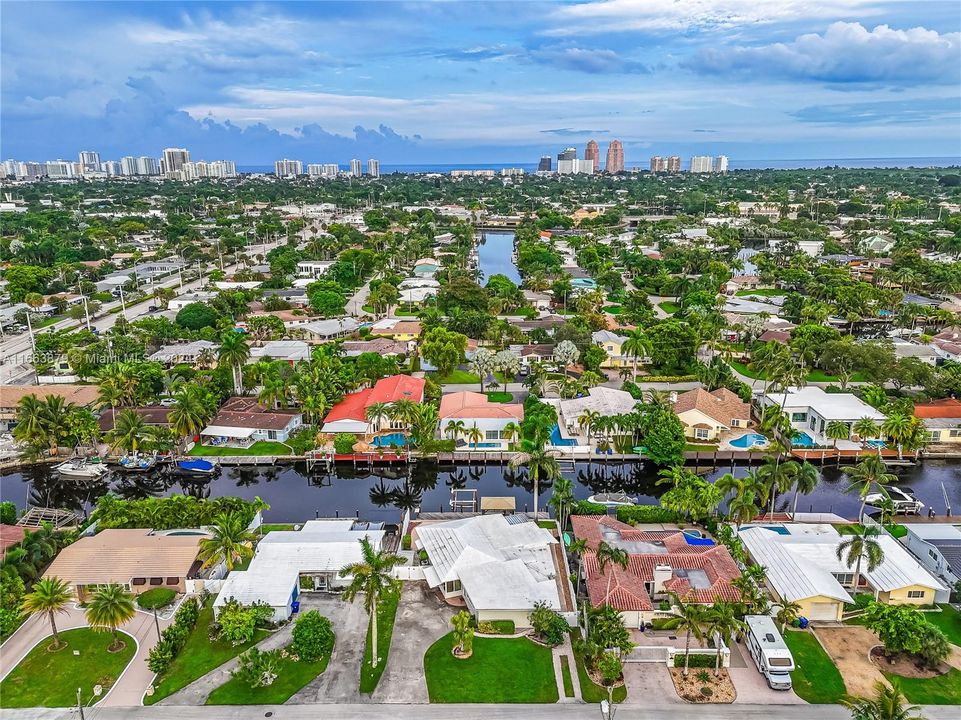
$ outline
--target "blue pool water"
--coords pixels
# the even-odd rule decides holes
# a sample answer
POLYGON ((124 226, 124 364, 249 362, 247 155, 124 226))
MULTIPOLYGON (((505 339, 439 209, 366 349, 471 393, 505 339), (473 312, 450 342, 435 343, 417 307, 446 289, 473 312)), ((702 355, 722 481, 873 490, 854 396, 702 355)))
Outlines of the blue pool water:
POLYGON ((371 445, 375 447, 386 447, 395 446, 402 447, 406 445, 406 438, 404 434, 400 432, 379 436, 373 439, 371 445))
POLYGON ((577 441, 572 439, 565 439, 560 435, 559 426, 555 424, 551 432, 550 443, 555 446, 573 446, 577 444, 577 441))
POLYGON ((500 443, 494 442, 482 442, 478 443, 469 443, 468 446, 471 449, 496 448, 501 447, 500 443))
POLYGON ((759 526, 753 525, 746 525, 741 527, 743 529, 750 528, 748 527, 755 528, 754 527, 768 530, 780 535, 790 535, 788 529, 783 526, 767 526, 763 525, 759 526))
POLYGON ((749 433, 730 441, 731 446, 739 448, 749 448, 755 445, 762 445, 767 442, 767 438, 763 435, 756 433, 749 433))
POLYGON ((438 271, 438 267, 434 265, 418 265, 414 267, 414 272, 421 275, 428 274, 434 274, 438 271))
POLYGON ((793 447, 813 447, 815 443, 809 434, 805 432, 800 432, 794 436, 792 443, 793 447))
POLYGON ((885 440, 875 439, 873 440, 868 440, 865 444, 873 448, 877 448, 884 449, 886 446, 885 440))

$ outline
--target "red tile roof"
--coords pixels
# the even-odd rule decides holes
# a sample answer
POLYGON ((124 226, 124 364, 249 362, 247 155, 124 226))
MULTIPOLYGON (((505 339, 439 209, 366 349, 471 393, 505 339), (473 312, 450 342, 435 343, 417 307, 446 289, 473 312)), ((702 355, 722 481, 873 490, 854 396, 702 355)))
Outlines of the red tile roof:
POLYGON ((481 418, 486 419, 503 419, 523 421, 524 417, 524 410, 521 404, 492 403, 485 394, 470 392, 456 392, 443 395, 441 401, 438 415, 440 419, 456 418, 465 419, 481 418))
POLYGON ((368 388, 345 396, 342 401, 333 406, 328 414, 324 419, 324 423, 329 423, 348 419, 362 421, 366 421, 366 408, 368 404, 368 400, 372 391, 368 388))
POLYGON ((415 378, 408 375, 399 374, 391 377, 381 379, 373 387, 367 404, 395 402, 399 400, 406 399, 419 403, 423 401, 424 391, 426 381, 421 378, 415 378))
POLYGON ((0 526, 0 555, 4 554, 6 549, 20 542, 25 537, 25 531, 24 527, 16 525, 8 525, 4 524, 0 526))
POLYGON ((953 398, 948 398, 927 403, 915 405, 915 416, 919 418, 961 418, 961 401, 953 398))

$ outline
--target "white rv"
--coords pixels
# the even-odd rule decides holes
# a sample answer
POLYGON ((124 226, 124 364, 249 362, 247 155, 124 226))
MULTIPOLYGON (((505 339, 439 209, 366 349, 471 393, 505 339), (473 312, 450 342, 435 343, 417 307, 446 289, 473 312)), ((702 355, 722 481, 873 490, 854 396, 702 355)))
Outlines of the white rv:
POLYGON ((796 668, 793 658, 772 617, 757 615, 744 616, 747 627, 746 644, 759 671, 764 675, 773 690, 789 690, 793 687, 790 672, 796 668))

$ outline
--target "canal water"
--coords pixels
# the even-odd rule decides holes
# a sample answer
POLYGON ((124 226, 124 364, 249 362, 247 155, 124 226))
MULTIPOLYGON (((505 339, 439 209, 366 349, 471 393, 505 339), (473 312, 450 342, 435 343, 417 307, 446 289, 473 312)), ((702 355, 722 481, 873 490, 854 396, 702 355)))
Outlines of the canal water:
MULTIPOLYGON (((61 480, 49 466, 35 466, 0 477, 0 497, 19 506, 53 506, 88 512, 97 497, 109 491, 127 498, 186 494, 204 498, 231 495, 250 499, 259 496, 272 506, 264 515, 268 522, 300 522, 319 516, 355 516, 392 523, 399 520, 404 510, 448 511, 453 488, 475 489, 478 497, 513 496, 518 511, 533 509, 533 489, 523 468, 515 471, 503 465, 441 466, 429 462, 409 466, 358 471, 347 465, 338 466, 334 473, 307 472, 304 465, 223 467, 218 476, 195 481, 172 475, 162 469, 145 475, 112 473, 105 481, 94 483, 61 480)), ((646 463, 601 463, 579 463, 564 475, 573 481, 575 498, 584 499, 595 493, 625 491, 642 504, 654 504, 666 488, 657 484, 657 470, 646 463)), ((961 513, 961 465, 956 461, 929 461, 917 466, 896 469, 902 486, 910 487, 926 507, 933 507, 938 514, 945 514, 945 495, 955 514, 961 513)), ((830 512, 854 518, 860 504, 857 495, 845 493, 846 478, 835 466, 825 466, 821 471, 821 481, 814 492, 799 499, 799 512, 830 512)), ((778 499, 776 509, 790 509, 794 500, 791 492, 778 499)), ((541 486, 540 508, 550 500, 551 487, 541 486)), ((710 471, 706 476, 713 480, 731 469, 726 467, 710 471)), ((749 468, 736 467, 735 475, 744 476, 749 468)))
POLYGON ((514 242, 514 232, 496 232, 486 231, 481 234, 478 244, 479 269, 483 274, 483 285, 493 274, 500 274, 505 276, 518 286, 521 282, 521 278, 518 270, 513 260, 514 242))

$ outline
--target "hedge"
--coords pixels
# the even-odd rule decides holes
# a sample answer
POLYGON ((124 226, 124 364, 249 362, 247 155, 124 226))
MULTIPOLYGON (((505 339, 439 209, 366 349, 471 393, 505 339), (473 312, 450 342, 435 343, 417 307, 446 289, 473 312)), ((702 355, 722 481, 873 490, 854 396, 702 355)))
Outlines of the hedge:
POLYGON ((586 500, 576 500, 571 504, 570 515, 605 515, 607 512, 607 506, 589 502, 586 500))
POLYGON ((636 505, 632 506, 621 506, 617 507, 616 514, 617 519, 628 524, 655 523, 671 523, 680 521, 682 519, 680 514, 656 505, 636 505))
POLYGON ((687 375, 669 376, 639 376, 638 381, 642 383, 650 383, 654 382, 667 383, 692 382, 698 380, 697 376, 692 374, 687 375))
POLYGON ((149 610, 162 608, 171 604, 174 600, 176 596, 176 592, 169 588, 158 587, 147 591, 137 596, 137 603, 140 608, 149 610))
MULTIPOLYGON (((714 668, 716 665, 716 655, 697 654, 691 653, 688 665, 689 668, 714 668)), ((683 668, 685 664, 685 656, 683 652, 677 653, 674 657, 674 668, 683 668)))
POLYGON ((170 664, 183 647, 187 640, 199 617, 200 611, 200 605, 195 597, 187 597, 175 613, 173 623, 162 632, 160 639, 154 647, 150 650, 147 661, 148 667, 152 672, 159 674, 167 670, 170 664))

